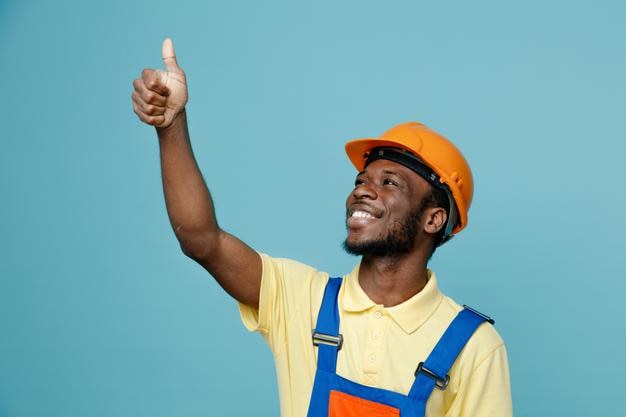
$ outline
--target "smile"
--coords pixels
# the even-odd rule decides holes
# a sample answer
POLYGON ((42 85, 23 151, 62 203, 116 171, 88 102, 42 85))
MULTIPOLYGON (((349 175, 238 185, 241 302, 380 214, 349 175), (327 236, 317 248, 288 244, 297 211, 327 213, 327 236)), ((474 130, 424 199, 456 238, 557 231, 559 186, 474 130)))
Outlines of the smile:
POLYGON ((366 211, 357 209, 357 210, 352 211, 347 219, 347 225, 349 229, 359 229, 371 225, 379 219, 374 215, 366 211))
POLYGON ((365 219, 374 219, 376 218, 372 215, 364 211, 359 210, 355 210, 350 216, 350 218, 365 219))

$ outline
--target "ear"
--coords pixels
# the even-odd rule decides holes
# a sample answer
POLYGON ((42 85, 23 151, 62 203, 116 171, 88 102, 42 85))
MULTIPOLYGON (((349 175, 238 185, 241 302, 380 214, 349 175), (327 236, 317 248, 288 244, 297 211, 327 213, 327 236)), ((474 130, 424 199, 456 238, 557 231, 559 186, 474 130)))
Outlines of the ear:
POLYGON ((424 231, 430 234, 435 234, 439 231, 445 226, 447 218, 447 214, 444 208, 438 207, 433 207, 425 210, 424 216, 423 218, 425 222, 424 225, 424 231))

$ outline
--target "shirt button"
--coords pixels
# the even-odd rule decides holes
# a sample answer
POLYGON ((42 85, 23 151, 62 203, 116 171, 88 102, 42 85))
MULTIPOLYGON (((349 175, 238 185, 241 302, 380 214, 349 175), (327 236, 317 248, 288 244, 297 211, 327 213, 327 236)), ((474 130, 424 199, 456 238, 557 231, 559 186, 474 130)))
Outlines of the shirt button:
POLYGON ((379 338, 379 334, 377 332, 373 332, 371 335, 371 337, 373 340, 377 340, 379 338))
POLYGON ((366 385, 370 385, 372 386, 376 384, 377 380, 377 379, 375 374, 371 374, 367 373, 365 375, 365 383, 366 385))
POLYGON ((370 354, 368 360, 369 358, 369 362, 371 363, 375 362, 376 358, 377 357, 373 354, 370 354))
POLYGON ((383 315, 381 311, 376 311, 375 316, 377 318, 381 318, 382 316, 383 315))

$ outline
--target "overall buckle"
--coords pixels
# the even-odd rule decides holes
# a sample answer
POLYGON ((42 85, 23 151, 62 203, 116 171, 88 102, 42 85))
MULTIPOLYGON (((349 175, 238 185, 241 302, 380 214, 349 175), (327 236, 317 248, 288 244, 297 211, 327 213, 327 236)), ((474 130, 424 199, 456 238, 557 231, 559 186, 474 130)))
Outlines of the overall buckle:
POLYGON ((343 342, 343 336, 340 334, 336 336, 317 332, 314 328, 312 332, 313 345, 317 347, 320 343, 337 347, 337 351, 341 349, 343 342))
POLYGON ((435 380, 435 387, 440 390, 445 390, 449 383, 450 378, 449 375, 445 375, 443 378, 438 375, 432 371, 424 367, 424 362, 420 362, 415 372, 415 376, 417 377, 419 373, 423 373, 425 375, 435 380))

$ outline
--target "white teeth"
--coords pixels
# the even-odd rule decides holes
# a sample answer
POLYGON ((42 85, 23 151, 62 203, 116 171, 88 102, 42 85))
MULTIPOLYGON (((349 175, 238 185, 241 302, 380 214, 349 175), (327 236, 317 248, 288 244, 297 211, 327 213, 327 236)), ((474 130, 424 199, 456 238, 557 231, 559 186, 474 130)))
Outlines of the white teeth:
POLYGON ((351 217, 360 218, 365 218, 374 219, 374 216, 366 212, 362 211, 356 211, 352 213, 351 217))

